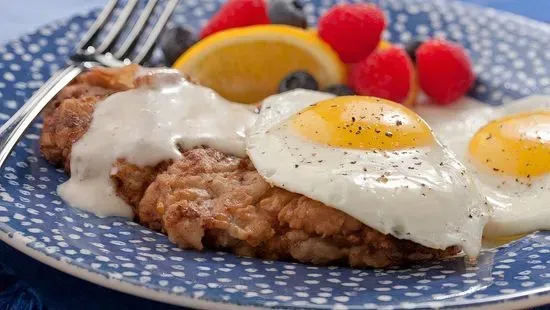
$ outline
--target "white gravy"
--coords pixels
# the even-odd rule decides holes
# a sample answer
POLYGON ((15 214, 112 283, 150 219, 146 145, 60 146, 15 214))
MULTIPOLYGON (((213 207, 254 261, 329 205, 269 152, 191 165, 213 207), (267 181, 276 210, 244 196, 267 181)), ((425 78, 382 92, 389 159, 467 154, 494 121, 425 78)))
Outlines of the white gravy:
MULTIPOLYGON (((199 146, 207 146, 237 156, 245 156, 245 131, 253 124, 256 115, 242 105, 229 102, 210 89, 192 84, 182 77, 175 77, 173 72, 164 73, 168 78, 160 78, 153 82, 135 89, 114 94, 96 105, 90 127, 86 134, 73 146, 71 156, 71 178, 57 188, 59 195, 72 206, 103 216, 117 216, 132 217, 131 207, 122 199, 117 196, 110 177, 113 165, 117 159, 124 159, 128 162, 141 166, 155 165, 164 160, 182 158, 178 148, 189 149, 199 146)), ((150 75, 152 81, 156 80, 153 73, 145 73, 150 75)))

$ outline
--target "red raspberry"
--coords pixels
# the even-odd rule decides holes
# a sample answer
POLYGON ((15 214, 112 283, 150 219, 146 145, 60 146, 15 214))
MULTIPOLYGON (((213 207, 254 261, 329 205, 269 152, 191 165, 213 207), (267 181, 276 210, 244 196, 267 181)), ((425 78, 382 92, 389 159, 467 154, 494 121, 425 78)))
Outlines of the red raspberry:
POLYGON ((210 20, 206 26, 203 29, 200 35, 201 39, 206 37, 214 33, 232 28, 242 27, 269 23, 266 4, 264 0, 228 0, 221 8, 210 20))
POLYGON ((432 39, 423 43, 416 51, 416 62, 419 80, 420 85, 423 91, 437 103, 444 105, 454 101, 465 95, 467 91, 471 88, 475 80, 475 75, 473 71, 470 59, 464 50, 462 46, 451 42, 436 39, 432 39))
POLYGON ((385 21, 383 12, 374 5, 364 4, 341 4, 333 7, 329 10, 319 19, 318 30, 319 36, 330 45, 339 55, 342 61, 348 63, 358 62, 366 57, 375 50, 380 40, 382 31, 385 27, 385 21))
POLYGON ((412 81, 414 74, 414 68, 410 59, 404 50, 394 46, 391 46, 384 49, 377 50, 368 57, 352 66, 349 73, 348 82, 357 94, 377 97, 391 100, 395 102, 402 103, 407 99, 412 87, 412 81))

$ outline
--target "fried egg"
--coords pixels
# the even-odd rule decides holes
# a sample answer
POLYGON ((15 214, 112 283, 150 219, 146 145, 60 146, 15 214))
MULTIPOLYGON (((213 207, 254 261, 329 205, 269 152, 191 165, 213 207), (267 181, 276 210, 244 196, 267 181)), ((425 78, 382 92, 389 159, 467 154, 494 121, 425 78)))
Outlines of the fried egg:
POLYGON ((480 249, 482 230, 487 218, 484 200, 467 174, 464 167, 449 150, 443 147, 434 136, 429 126, 414 112, 399 104, 377 98, 353 96, 335 98, 331 95, 313 91, 297 90, 270 97, 264 101, 257 121, 246 137, 247 153, 260 174, 271 184, 322 202, 329 206, 342 211, 380 232, 416 242, 430 248, 441 249, 458 245, 471 257, 476 257, 480 249))
POLYGON ((441 108, 430 106, 420 106, 417 111, 430 125, 444 144, 454 151, 472 174, 479 189, 490 205, 492 213, 484 233, 488 238, 517 235, 543 229, 550 229, 550 210, 548 203, 550 196, 550 97, 534 96, 496 107, 490 106, 471 99, 467 99, 450 107, 441 108))

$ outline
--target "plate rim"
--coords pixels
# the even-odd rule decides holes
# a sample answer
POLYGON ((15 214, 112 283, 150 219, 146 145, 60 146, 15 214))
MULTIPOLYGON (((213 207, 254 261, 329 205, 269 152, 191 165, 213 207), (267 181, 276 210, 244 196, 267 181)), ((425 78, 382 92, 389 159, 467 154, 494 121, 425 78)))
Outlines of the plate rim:
MULTIPOLYGON (((245 309, 255 310, 274 309, 270 307, 240 304, 232 302, 214 301, 200 297, 196 298, 190 296, 173 294, 163 291, 158 291, 126 281, 108 277, 71 263, 52 257, 29 245, 32 241, 21 234, 6 223, 0 222, 0 241, 5 243, 19 252, 30 257, 38 262, 51 267, 66 274, 99 286, 130 295, 172 305, 196 308, 240 310, 245 309)), ((541 306, 550 303, 550 286, 543 286, 511 294, 488 297, 478 300, 469 300, 450 302, 444 302, 436 308, 489 309, 512 309, 541 306)), ((530 25, 550 34, 550 24, 517 14, 483 6, 477 4, 458 1, 433 0, 433 2, 449 6, 471 7, 480 10, 496 12, 494 14, 507 16, 523 24, 530 25)), ((80 12, 48 22, 33 31, 20 34, 16 37, 4 42, 1 46, 6 46, 11 42, 27 35, 35 33, 42 28, 60 21, 69 21, 79 16, 84 16, 98 10, 100 8, 93 8, 85 12, 80 12)), ((298 308, 312 309, 317 308, 329 309, 332 305, 306 305, 298 308)), ((422 308, 432 308, 429 302, 415 303, 415 309, 422 308)), ((283 306, 284 309, 291 309, 296 307, 288 306, 283 306)), ((527 239, 530 234, 516 241, 527 239)), ((544 94, 534 94, 529 96, 539 95, 544 96, 544 94)), ((402 306, 398 306, 394 309, 404 308, 402 306)), ((349 309, 355 309, 352 305, 349 309)))
MULTIPOLYGON (((67 274, 88 282, 123 293, 177 306, 191 307, 199 309, 230 310, 263 310, 275 308, 221 302, 181 295, 172 294, 162 291, 151 290, 146 287, 104 276, 73 264, 57 259, 29 246, 30 240, 16 232, 12 234, 0 230, 0 240, 20 252, 38 261, 67 274)), ((450 308, 502 310, 539 306, 550 303, 550 286, 530 289, 519 293, 509 294, 513 297, 502 298, 498 296, 476 300, 467 300, 438 305, 441 310, 450 308)), ((429 302, 415 304, 415 309, 432 308, 429 302)), ((330 309, 331 305, 325 305, 320 307, 300 306, 306 309, 330 309)), ((515 241, 521 240, 530 236, 528 235, 515 241)), ((0 227, 6 225, 0 222, 0 227)), ((289 307, 281 307, 285 309, 292 309, 289 307)), ((399 309, 404 307, 397 307, 393 309, 399 309)))
POLYGON ((10 236, 10 234, 0 230, 0 240, 20 252, 30 257, 39 262, 56 269, 57 270, 85 281, 123 293, 160 302, 179 306, 183 306, 197 308, 219 309, 240 310, 244 309, 259 310, 270 309, 270 308, 245 305, 240 305, 233 303, 226 303, 191 297, 183 295, 170 294, 166 292, 149 289, 144 286, 140 286, 127 282, 107 277, 70 263, 59 260, 29 246, 30 240, 16 232, 10 236))

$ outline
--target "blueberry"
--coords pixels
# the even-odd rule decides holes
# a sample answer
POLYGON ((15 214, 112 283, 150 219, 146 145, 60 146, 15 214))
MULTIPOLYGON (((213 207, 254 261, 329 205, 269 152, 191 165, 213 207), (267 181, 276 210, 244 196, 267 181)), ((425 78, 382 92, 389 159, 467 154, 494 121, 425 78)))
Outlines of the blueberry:
POLYGON ((329 86, 324 90, 325 92, 333 94, 337 96, 346 96, 355 95, 355 93, 349 86, 342 84, 335 84, 337 85, 333 85, 329 86))
POLYGON ((418 40, 414 40, 405 45, 405 50, 413 62, 414 64, 416 61, 416 50, 422 45, 423 41, 418 40))
POLYGON ((164 53, 165 63, 168 66, 172 65, 181 54, 187 50, 194 44, 198 41, 194 33, 189 29, 185 27, 180 26, 176 26, 167 29, 163 34, 160 41, 160 45, 163 52, 164 53))
POLYGON ((303 5, 297 0, 269 0, 268 7, 268 12, 269 18, 272 24, 281 24, 293 26, 303 28, 307 28, 307 22, 305 14, 303 9, 303 5))
POLYGON ((280 83, 278 89, 279 93, 280 93, 300 88, 302 89, 317 90, 319 89, 319 84, 313 76, 307 72, 303 71, 296 71, 286 76, 280 83))

